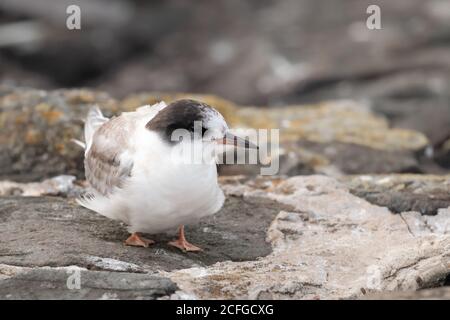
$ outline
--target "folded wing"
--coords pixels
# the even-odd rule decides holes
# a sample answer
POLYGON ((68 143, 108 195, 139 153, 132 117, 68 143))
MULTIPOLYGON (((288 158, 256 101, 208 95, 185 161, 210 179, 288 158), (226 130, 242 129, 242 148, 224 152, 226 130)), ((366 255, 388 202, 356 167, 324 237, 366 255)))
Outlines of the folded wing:
POLYGON ((130 126, 124 117, 120 116, 112 119, 105 123, 93 133, 92 141, 85 157, 85 175, 91 187, 101 194, 106 196, 113 192, 114 188, 120 188, 130 175, 133 166, 132 155, 132 151, 125 132, 126 128, 130 126))
POLYGON ((131 175, 133 164, 133 155, 136 148, 131 141, 136 129, 144 118, 147 122, 152 118, 162 109, 166 106, 164 102, 151 106, 146 106, 138 108, 135 112, 128 112, 111 119, 105 118, 98 108, 94 108, 89 111, 85 126, 85 139, 86 143, 85 158, 85 172, 86 178, 93 189, 103 196, 107 196, 113 192, 115 188, 121 188, 131 175))

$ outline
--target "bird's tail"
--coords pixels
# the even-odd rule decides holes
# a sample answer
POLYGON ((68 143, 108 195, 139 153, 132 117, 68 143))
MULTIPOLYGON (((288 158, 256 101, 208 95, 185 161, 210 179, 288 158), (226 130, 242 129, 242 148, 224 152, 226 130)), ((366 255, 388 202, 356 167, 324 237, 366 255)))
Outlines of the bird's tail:
POLYGON ((95 105, 89 109, 85 122, 84 131, 85 140, 84 147, 86 151, 90 148, 95 131, 102 125, 109 120, 108 118, 104 117, 101 111, 97 105, 95 105))
POLYGON ((85 143, 77 139, 71 139, 70 141, 74 143, 78 146, 82 148, 82 149, 86 149, 86 147, 85 143))

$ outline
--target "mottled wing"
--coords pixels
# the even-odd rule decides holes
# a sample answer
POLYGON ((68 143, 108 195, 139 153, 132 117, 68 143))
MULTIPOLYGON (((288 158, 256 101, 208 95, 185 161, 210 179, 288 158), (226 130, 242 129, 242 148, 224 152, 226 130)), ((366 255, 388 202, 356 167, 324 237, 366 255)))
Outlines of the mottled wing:
POLYGON ((109 119, 103 116, 103 115, 101 111, 98 106, 94 106, 92 107, 91 107, 86 118, 84 129, 85 139, 85 148, 87 152, 90 149, 94 135, 94 134, 97 130, 99 128, 105 123, 109 121, 109 119))
POLYGON ((114 189, 122 187, 126 180, 130 177, 133 166, 132 155, 133 151, 130 146, 130 136, 133 132, 133 127, 128 117, 120 116, 110 120, 97 129, 93 136, 92 143, 86 153, 85 162, 85 170, 86 178, 93 189, 101 194, 106 196, 112 193, 114 189))

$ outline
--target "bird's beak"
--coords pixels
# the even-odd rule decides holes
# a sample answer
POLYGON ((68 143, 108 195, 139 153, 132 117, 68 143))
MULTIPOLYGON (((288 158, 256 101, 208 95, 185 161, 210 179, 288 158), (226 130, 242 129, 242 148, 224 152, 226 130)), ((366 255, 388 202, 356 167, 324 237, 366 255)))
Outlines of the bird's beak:
POLYGON ((235 147, 239 147, 247 149, 259 149, 259 147, 251 142, 247 139, 244 139, 227 132, 223 138, 221 139, 216 140, 218 144, 231 145, 235 147))

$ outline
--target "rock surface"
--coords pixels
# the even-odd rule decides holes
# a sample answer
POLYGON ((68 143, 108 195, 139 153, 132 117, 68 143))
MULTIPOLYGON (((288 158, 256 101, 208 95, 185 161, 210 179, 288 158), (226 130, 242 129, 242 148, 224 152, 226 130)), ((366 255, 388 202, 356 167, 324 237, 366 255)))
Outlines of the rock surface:
POLYGON ((366 176, 344 177, 340 179, 349 187, 351 192, 356 195, 363 198, 376 205, 388 207, 392 212, 399 213, 409 211, 417 211, 424 215, 436 215, 439 209, 450 207, 450 176, 404 175, 380 175, 376 176, 366 176))
MULTIPOLYGON (((345 99, 363 100, 392 128, 418 131, 426 136, 430 144, 427 155, 437 167, 414 162, 421 157, 401 154, 401 166, 365 167, 363 162, 354 165, 351 172, 344 168, 343 173, 371 173, 414 172, 438 173, 443 168, 450 169, 450 153, 442 146, 450 137, 450 84, 449 7, 448 0, 398 0, 394 1, 341 0, 320 4, 315 0, 291 0, 242 3, 238 0, 219 0, 205 4, 182 4, 175 1, 157 3, 133 0, 116 0, 105 9, 101 0, 78 0, 84 9, 83 33, 62 29, 66 19, 65 8, 70 1, 39 0, 39 5, 29 4, 29 0, 3 0, 0 4, 0 64, 0 83, 33 86, 39 88, 80 87, 86 86, 107 91, 121 99, 134 92, 207 92, 222 96, 239 104, 276 107, 312 103, 345 99), (368 7, 373 4, 380 5, 382 29, 370 31, 366 25, 368 7), (221 36, 211 38, 211 32, 221 36)), ((54 172, 44 167, 30 170, 39 164, 22 165, 35 155, 45 159, 42 151, 31 149, 22 159, 19 152, 10 155, 0 154, 0 163, 8 160, 16 170, 8 176, 22 172, 57 174, 75 174, 76 163, 70 155, 72 147, 64 143, 53 146, 63 154, 50 161, 54 172), (69 171, 64 171, 65 161, 69 161, 69 171)), ((306 162, 298 161, 304 172, 322 172, 308 167, 306 162)), ((29 142, 38 139, 41 134, 31 130, 28 134, 29 142)), ((380 164, 385 152, 374 158, 380 164)), ((354 138, 361 140, 359 131, 354 138)), ((132 102, 140 99, 133 95, 132 102)))
POLYGON ((30 5, 28 0, 2 0, 0 20, 7 27, 10 22, 21 22, 25 16, 31 25, 23 28, 21 34, 32 35, 38 30, 43 33, 31 50, 23 50, 19 43, 0 51, 0 66, 8 72, 0 77, 0 81, 13 79, 42 86, 50 82, 55 87, 80 86, 98 86, 123 96, 132 92, 149 90, 211 92, 244 104, 293 103, 352 97, 371 98, 388 101, 393 105, 411 104, 415 100, 431 108, 442 99, 448 99, 450 79, 448 74, 449 58, 448 34, 449 6, 447 0, 398 0, 394 2, 383 0, 338 0, 324 4, 311 0, 293 0, 243 3, 237 0, 220 0, 205 4, 193 4, 168 2, 160 3, 119 0, 104 9, 100 0, 78 0, 86 15, 83 24, 83 32, 75 33, 61 28, 67 18, 65 11, 68 1, 60 1, 57 6, 52 0, 40 0, 39 5, 30 5), (367 9, 372 4, 380 5, 382 30, 370 30, 366 27, 367 9), (211 31, 219 36, 211 38, 211 31))
MULTIPOLYGON (((206 249, 201 253, 181 253, 165 244, 173 235, 156 235, 157 244, 146 249, 123 246, 123 241, 128 235, 123 225, 95 214, 74 204, 72 198, 7 196, 0 198, 0 298, 94 298, 113 299, 194 298, 201 299, 228 298, 271 299, 353 299, 385 292, 415 290, 443 285, 450 272, 450 208, 439 208, 437 215, 429 216, 413 211, 407 211, 396 214, 352 194, 351 189, 358 177, 338 180, 323 176, 293 177, 288 179, 276 178, 253 178, 242 176, 221 178, 220 182, 227 196, 225 207, 216 215, 188 228, 188 239, 206 249), (74 266, 81 268, 81 291, 67 289, 68 269, 74 266)), ((412 180, 411 176, 395 176, 386 177, 398 181, 412 180)), ((430 195, 435 191, 431 188, 424 188, 430 195)), ((431 182, 439 178, 427 177, 431 182)))
MULTIPOLYGON (((280 149, 273 154, 280 154, 280 174, 290 175, 324 173, 333 176, 344 174, 375 173, 403 173, 428 172, 428 167, 423 165, 422 156, 429 146, 429 139, 420 132, 408 129, 391 128, 386 118, 371 111, 367 104, 353 101, 332 101, 321 104, 289 106, 277 109, 246 107, 239 107, 228 101, 210 95, 145 93, 128 96, 120 101, 112 98, 106 93, 88 90, 66 90, 46 91, 3 87, 0 91, 0 147, 3 151, 0 155, 0 178, 16 181, 34 181, 60 174, 68 174, 83 178, 83 150, 72 142, 72 139, 82 139, 82 120, 91 106, 97 104, 108 117, 124 111, 134 110, 138 106, 155 103, 162 100, 168 102, 187 97, 205 101, 218 109, 224 115, 231 128, 280 129, 280 149)), ((222 166, 221 174, 259 174, 260 166, 253 166, 222 166)), ((445 171, 436 162, 433 171, 445 171)))
POLYGON ((447 298, 450 281, 450 176, 450 53, 450 4, 448 0, 398 0, 394 1, 340 0, 324 3, 314 0, 259 1, 219 0, 196 5, 174 1, 161 2, 117 0, 106 8, 101 0, 78 0, 83 10, 83 33, 64 30, 68 0, 55 1, 1 0, 0 5, 0 231, 0 299, 60 298, 125 299, 240 298, 262 299, 447 298), (165 245, 174 234, 155 235, 156 245, 146 249, 124 247, 122 242, 127 235, 124 225, 105 219, 75 205, 74 199, 83 189, 82 151, 70 141, 82 137, 82 121, 89 107, 97 103, 107 116, 161 100, 170 101, 185 97, 202 100, 219 109, 232 127, 280 128, 280 176, 261 178, 259 165, 221 165, 221 183, 227 194, 226 205, 218 215, 188 228, 188 238, 206 249, 201 254, 183 254, 165 245), (382 29, 370 31, 366 25, 368 5, 380 5, 382 29), (66 283, 73 268, 81 271, 80 290, 70 290, 66 283), (238 104, 210 95, 172 93, 185 91, 214 93, 238 104), (51 88, 82 86, 97 89, 55 90, 51 88), (48 91, 20 88, 25 84, 48 91))
POLYGON ((158 243, 149 249, 144 249, 124 246, 123 242, 129 236, 124 225, 93 213, 67 200, 51 197, 2 197, 0 201, 0 232, 1 236, 0 263, 18 266, 49 266, 53 267, 75 265, 85 268, 97 270, 111 270, 145 272, 144 271, 170 270, 195 266, 206 266, 220 261, 229 260, 235 261, 252 260, 270 253, 271 249, 270 245, 265 243, 265 231, 279 211, 288 207, 269 199, 251 199, 230 198, 221 212, 198 225, 186 229, 188 239, 203 248, 205 252, 198 254, 192 253, 184 254, 165 244, 175 237, 175 231, 171 234, 163 234, 152 237, 158 243))
POLYGON ((427 289, 415 291, 393 292, 384 292, 386 293, 368 295, 365 299, 378 300, 423 300, 450 300, 450 287, 443 287, 441 288, 427 289))
POLYGON ((40 182, 22 183, 11 181, 0 181, 0 196, 10 196, 14 195, 31 196, 37 196, 46 195, 70 197, 80 196, 84 189, 81 185, 77 185, 76 177, 68 175, 61 175, 50 179, 46 179, 40 182))
MULTIPOLYGON (((369 292, 387 290, 409 290, 443 283, 449 271, 450 236, 447 231, 435 232, 425 229, 412 233, 409 226, 417 218, 413 212, 395 216, 385 208, 375 206, 351 194, 346 187, 329 178, 321 176, 291 178, 275 186, 268 197, 294 207, 293 211, 281 211, 269 228, 267 238, 274 250, 269 256, 248 262, 222 262, 207 268, 193 268, 166 274, 184 290, 198 297, 230 298, 323 299, 358 298, 369 292), (405 216, 412 219, 408 222, 404 221, 405 216)), ((252 188, 229 188, 230 193, 246 196, 261 192, 252 188)), ((448 222, 450 212, 445 209, 442 213, 448 222)))
POLYGON ((0 281, 1 285, 0 290, 0 299, 16 300, 19 299, 63 299, 67 300, 72 299, 87 299, 91 300, 95 299, 106 300, 124 299, 129 300, 155 299, 175 293, 177 288, 175 284, 168 279, 158 276, 145 274, 122 272, 91 271, 74 267, 52 268, 23 268, 0 265, 0 281), (71 276, 75 275, 79 271, 79 285, 74 278, 72 282, 71 276))

